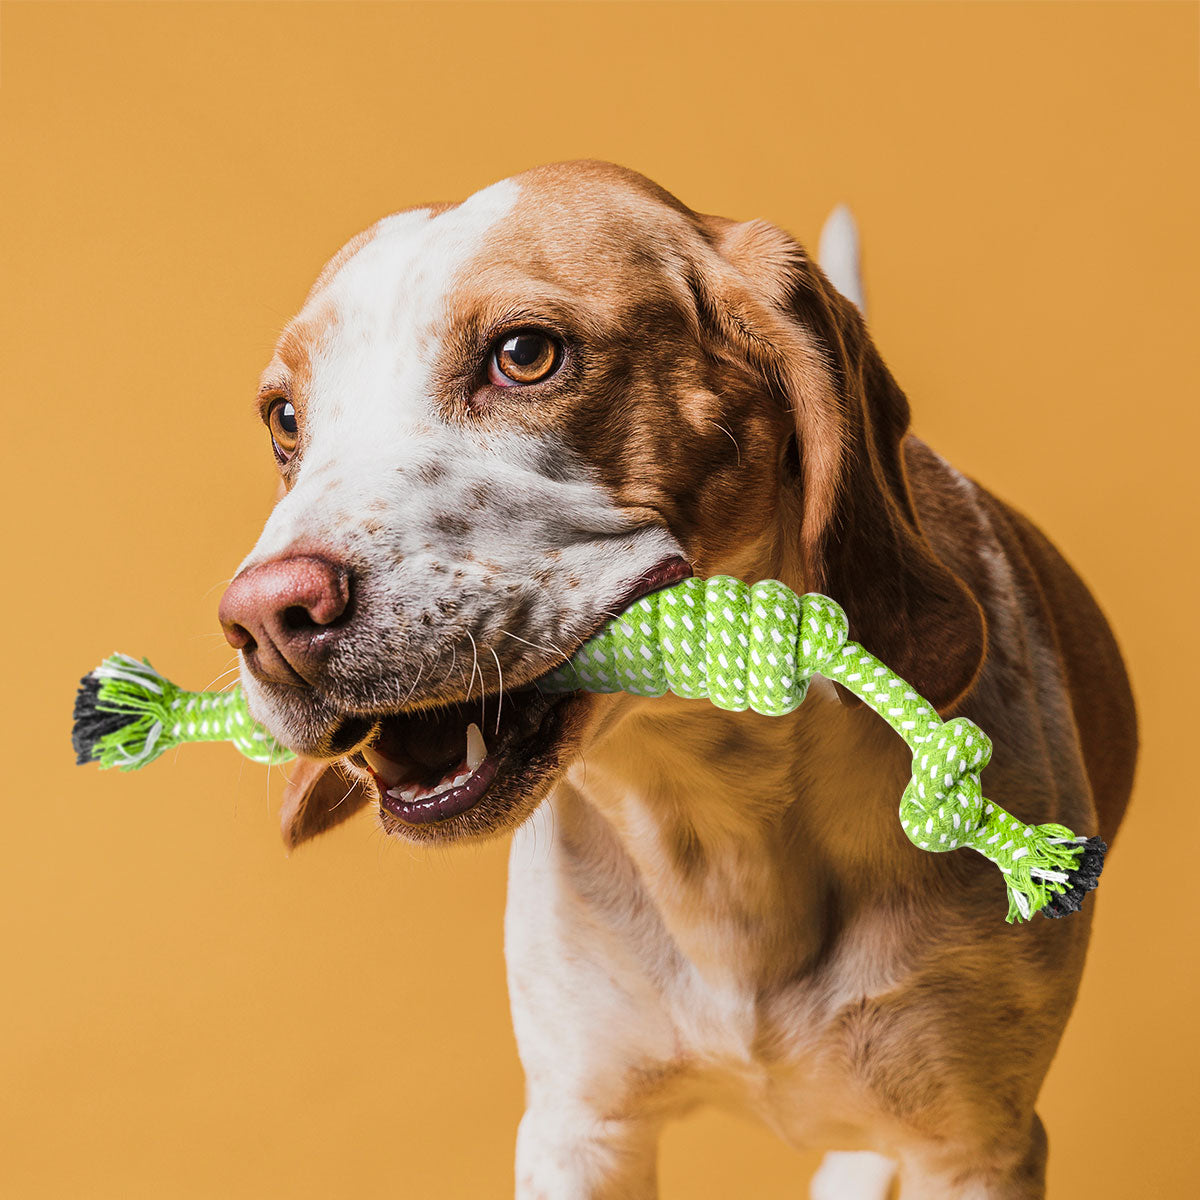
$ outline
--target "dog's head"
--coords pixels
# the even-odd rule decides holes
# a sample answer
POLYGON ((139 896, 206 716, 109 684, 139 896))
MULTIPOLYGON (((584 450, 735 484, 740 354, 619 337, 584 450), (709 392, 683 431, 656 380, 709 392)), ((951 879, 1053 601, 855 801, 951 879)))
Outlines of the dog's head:
POLYGON ((907 405, 868 341, 859 316, 785 233, 759 222, 741 224, 695 214, 645 178, 606 164, 574 163, 539 169, 480 191, 462 204, 424 207, 387 218, 349 243, 322 273, 263 376, 260 404, 286 491, 221 604, 225 632, 242 653, 243 681, 258 719, 303 756, 346 763, 352 782, 331 788, 320 766, 305 766, 285 816, 295 842, 363 804, 374 781, 385 829, 421 840, 481 836, 515 825, 533 811, 616 697, 542 697, 535 683, 637 596, 690 574, 774 575, 797 587, 826 589, 848 608, 855 634, 944 704, 970 684, 982 652, 979 610, 919 534, 899 449, 908 423, 907 405), (910 651, 920 640, 939 661, 935 680, 910 651))

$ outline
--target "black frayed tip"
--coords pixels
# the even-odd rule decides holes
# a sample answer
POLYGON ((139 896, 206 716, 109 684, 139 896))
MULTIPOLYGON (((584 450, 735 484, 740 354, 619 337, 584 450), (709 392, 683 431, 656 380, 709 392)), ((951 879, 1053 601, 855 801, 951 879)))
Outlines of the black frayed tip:
POLYGON ((74 705, 72 739, 77 765, 84 765, 94 761, 96 744, 107 734, 123 728, 129 721, 128 715, 100 711, 97 706, 100 682, 92 673, 81 680, 74 705))
POLYGON ((1086 839, 1075 867, 1068 872, 1068 879, 1065 890, 1052 896, 1051 900, 1041 909, 1043 915, 1054 920, 1080 911, 1085 895, 1097 887, 1103 867, 1107 845, 1098 835, 1086 839))

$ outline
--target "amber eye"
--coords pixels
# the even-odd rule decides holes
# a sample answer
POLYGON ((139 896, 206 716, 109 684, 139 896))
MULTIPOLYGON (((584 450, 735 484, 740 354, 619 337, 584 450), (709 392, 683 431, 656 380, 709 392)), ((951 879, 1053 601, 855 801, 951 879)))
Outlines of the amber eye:
POLYGON ((274 401, 269 408, 267 421, 277 458, 282 462, 287 461, 296 450, 298 442, 298 424, 294 407, 291 401, 282 398, 274 401))
POLYGON ((494 385, 507 387, 532 384, 547 378, 558 366, 560 355, 559 345, 547 335, 534 331, 522 331, 503 338, 492 352, 488 367, 489 379, 494 385))

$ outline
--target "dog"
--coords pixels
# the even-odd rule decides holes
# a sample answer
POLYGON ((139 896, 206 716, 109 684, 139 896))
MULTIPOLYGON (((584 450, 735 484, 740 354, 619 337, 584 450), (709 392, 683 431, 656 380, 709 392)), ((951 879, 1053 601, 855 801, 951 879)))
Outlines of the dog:
MULTIPOLYGON (((516 1195, 524 1200, 655 1196, 657 1139, 666 1120, 706 1102, 751 1115, 793 1145, 829 1150, 811 1188, 817 1199, 882 1200, 898 1182, 903 1200, 1031 1200, 1043 1196, 1047 1141, 1035 1100, 1077 993, 1092 907, 1066 920, 1006 926, 1002 880, 979 854, 920 852, 902 835, 896 809, 909 769, 907 748, 861 703, 819 678, 794 714, 771 718, 671 696, 541 695, 535 684, 634 599, 692 574, 775 580, 837 599, 859 640, 947 714, 967 714, 994 740, 986 790, 1031 822, 1058 822, 1111 841, 1129 800, 1136 753, 1135 708, 1116 642, 1089 591, 1036 527, 909 434, 909 406, 849 300, 787 233, 767 223, 700 215, 643 176, 611 164, 578 162, 536 168, 453 203, 389 215, 338 252, 281 336, 258 395, 285 491, 219 607, 254 714, 301 757, 284 802, 284 839, 295 846, 371 805, 388 835, 438 845, 512 833, 506 945, 513 1019, 528 1092, 516 1152, 516 1195)), ((843 236, 843 289, 854 293, 843 236)))

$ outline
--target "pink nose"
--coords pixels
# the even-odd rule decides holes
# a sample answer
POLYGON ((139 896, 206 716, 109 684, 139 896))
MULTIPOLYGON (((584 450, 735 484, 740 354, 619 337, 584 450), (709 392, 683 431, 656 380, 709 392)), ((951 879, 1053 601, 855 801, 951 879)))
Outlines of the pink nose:
POLYGON ((265 681, 292 686, 308 686, 318 682, 334 642, 339 636, 350 600, 350 575, 342 565, 315 556, 295 556, 272 560, 252 567, 238 575, 226 590, 219 605, 219 617, 228 643, 242 652, 253 675, 265 681))

